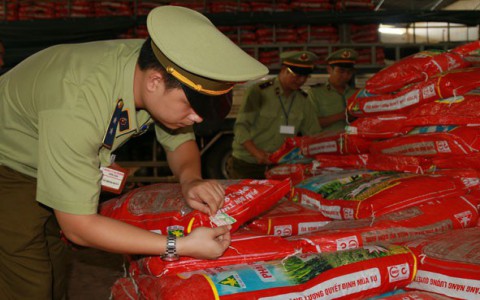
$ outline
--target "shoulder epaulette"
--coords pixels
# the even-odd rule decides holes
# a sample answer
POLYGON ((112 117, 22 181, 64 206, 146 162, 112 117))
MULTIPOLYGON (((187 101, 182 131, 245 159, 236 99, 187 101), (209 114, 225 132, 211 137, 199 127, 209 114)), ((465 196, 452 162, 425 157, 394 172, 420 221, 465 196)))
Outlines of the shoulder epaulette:
POLYGON ((274 81, 274 79, 272 79, 267 81, 266 81, 259 84, 260 89, 264 89, 268 87, 273 85, 274 81))
POLYGON ((304 90, 301 89, 299 90, 300 94, 301 94, 305 97, 308 97, 308 93, 304 90))

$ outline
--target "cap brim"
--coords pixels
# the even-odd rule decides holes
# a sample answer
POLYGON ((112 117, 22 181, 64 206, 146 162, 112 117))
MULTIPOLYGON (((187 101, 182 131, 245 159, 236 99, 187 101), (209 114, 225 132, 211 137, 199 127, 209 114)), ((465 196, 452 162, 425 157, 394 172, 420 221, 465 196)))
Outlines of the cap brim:
POLYGON ((339 67, 352 69, 355 68, 355 64, 354 63, 340 62, 338 62, 334 63, 336 62, 328 64, 332 66, 337 66, 339 67))
POLYGON ((183 84, 182 83, 182 88, 191 106, 198 115, 207 121, 218 121, 223 120, 227 116, 231 109, 232 105, 232 91, 218 96, 214 96, 202 94, 194 90, 183 84))
POLYGON ((304 76, 308 76, 309 75, 313 72, 313 68, 305 68, 294 66, 288 66, 289 69, 294 73, 298 75, 304 76))

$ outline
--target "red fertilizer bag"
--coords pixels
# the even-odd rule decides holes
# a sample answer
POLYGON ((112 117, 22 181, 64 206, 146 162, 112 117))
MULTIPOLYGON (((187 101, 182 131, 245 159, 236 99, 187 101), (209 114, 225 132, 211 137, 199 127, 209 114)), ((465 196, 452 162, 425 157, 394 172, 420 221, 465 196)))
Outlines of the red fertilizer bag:
POLYGON ((314 160, 312 162, 301 164, 284 164, 276 166, 266 171, 266 179, 282 180, 290 177, 293 186, 308 178, 315 176, 331 174, 336 173, 343 170, 343 166, 337 167, 335 159, 332 159, 335 161, 330 161, 328 157, 330 156, 334 157, 336 155, 325 155, 324 161, 320 161, 314 160))
POLYGON ((315 159, 312 163, 315 169, 326 168, 356 169, 364 169, 367 164, 369 158, 369 154, 348 154, 344 155, 328 154, 315 155, 315 159))
POLYGON ((263 234, 281 236, 289 236, 309 233, 310 232, 315 231, 329 223, 332 219, 326 217, 317 210, 310 209, 299 204, 289 201, 281 201, 270 210, 249 222, 244 226, 253 231, 263 234))
POLYGON ((357 135, 360 137, 368 139, 385 139, 404 135, 410 131, 414 127, 405 125, 405 123, 408 119, 407 114, 384 114, 376 116, 367 116, 358 118, 348 125, 346 127, 346 132, 351 135, 357 135))
POLYGON ((313 207, 321 211, 324 215, 333 219, 359 219, 373 216, 377 217, 384 214, 432 200, 455 195, 464 195, 474 182, 464 181, 460 178, 443 175, 425 175, 388 172, 354 172, 335 177, 327 176, 310 178, 295 186, 292 201, 298 201, 304 205, 313 207))
POLYGON ((116 280, 111 288, 111 298, 117 300, 140 300, 140 298, 137 292, 135 283, 132 278, 128 278, 124 277, 126 278, 120 278, 116 280))
POLYGON ((334 220, 316 231, 300 236, 293 236, 288 238, 289 241, 303 241, 302 248, 304 252, 331 252, 357 248, 367 245, 378 243, 395 243, 404 242, 451 230, 476 226, 478 219, 478 195, 474 196, 467 195, 449 197, 429 201, 374 218, 367 218, 356 220, 334 220))
POLYGON ((435 166, 430 158, 423 157, 400 155, 369 154, 369 158, 367 161, 366 169, 376 171, 387 171, 406 172, 419 174, 423 174, 430 171, 435 166))
POLYGON ((436 74, 451 70, 465 68, 471 65, 461 57, 463 56, 456 52, 446 52, 439 50, 426 50, 406 57, 379 71, 366 81, 366 89, 369 93, 380 94, 384 94, 394 92, 411 83, 424 81, 436 74))
POLYGON ((368 151, 371 141, 367 140, 355 135, 346 134, 343 130, 341 131, 330 131, 313 136, 306 136, 301 138, 300 143, 301 153, 307 157, 313 157, 320 154, 357 154, 368 153, 368 151))
POLYGON ((296 184, 300 182, 306 178, 307 169, 310 164, 303 164, 298 163, 294 164, 282 164, 271 168, 266 171, 265 175, 267 179, 277 180, 281 180, 285 179, 290 178, 292 182, 292 184, 296 184))
POLYGON ((451 50, 453 52, 455 52, 463 56, 475 55, 479 55, 480 53, 480 40, 478 40, 462 45, 458 46, 451 50))
POLYGON ((414 126, 441 125, 469 125, 480 124, 480 90, 476 89, 463 95, 454 96, 446 99, 442 99, 421 105, 412 109, 407 115, 407 119, 403 122, 403 126, 410 127, 414 126))
POLYGON ((441 157, 435 157, 431 160, 436 169, 467 169, 471 168, 476 170, 480 170, 480 153, 472 153, 470 154, 456 155, 441 157))
POLYGON ((304 160, 306 158, 302 154, 299 146, 300 144, 300 137, 294 137, 292 138, 286 138, 284 142, 280 148, 271 154, 270 153, 269 159, 272 163, 277 164, 291 163, 304 160))
POLYGON ((102 203, 100 207, 100 214, 149 230, 163 234, 173 232, 177 235, 189 234, 194 228, 201 226, 212 227, 232 223, 231 233, 237 230, 242 224, 271 207, 290 191, 290 181, 258 180, 249 180, 225 180, 220 182, 225 186, 225 205, 212 217, 198 211, 190 209, 183 200, 180 184, 159 184, 138 188, 120 197, 102 203))
POLYGON ((375 297, 374 299, 377 300, 452 300, 453 298, 448 297, 441 295, 433 293, 421 291, 405 291, 396 294, 384 296, 375 297))
POLYGON ((348 99, 347 109, 351 115, 357 117, 370 116, 388 113, 405 113, 414 107, 419 105, 437 100, 451 97, 457 95, 462 95, 480 86, 480 68, 466 68, 445 72, 432 77, 425 81, 407 86, 403 89, 395 93, 380 95, 369 94, 365 89, 360 89, 348 99))
POLYGON ((299 242, 295 241, 288 241, 278 236, 266 235, 262 235, 244 230, 240 230, 232 234, 232 239, 231 244, 220 258, 213 260, 205 260, 186 257, 182 257, 178 260, 173 262, 168 262, 163 260, 158 256, 143 256, 134 258, 130 265, 130 274, 147 274, 159 277, 169 275, 173 275, 184 272, 189 272, 209 268, 213 268, 222 267, 234 264, 248 264, 260 261, 266 261, 280 259, 294 254, 298 252, 300 248, 299 242))
MULTIPOLYGON (((415 258, 406 247, 392 245, 377 245, 363 248, 332 253, 312 254, 299 254, 287 257, 281 260, 245 265, 235 265, 189 273, 180 274, 176 277, 166 277, 158 280, 164 280, 161 287, 161 293, 162 299, 200 299, 204 300, 211 299, 271 299, 362 299, 405 286, 412 281, 415 274, 415 258)), ((139 284, 139 290, 144 291, 143 286, 139 284)), ((151 293, 151 289, 146 290, 151 293)))
POLYGON ((473 228, 459 229, 423 239, 410 242, 406 244, 413 252, 417 258, 418 262, 418 269, 417 274, 414 280, 408 287, 414 289, 437 293, 451 297, 461 299, 479 299, 480 295, 480 231, 478 227, 473 228))
POLYGON ((437 157, 449 157, 453 155, 462 155, 480 152, 480 126, 457 126, 449 125, 447 126, 433 126, 419 127, 409 132, 408 135, 381 141, 376 141, 371 144, 370 149, 370 153, 374 154, 397 155, 437 157))

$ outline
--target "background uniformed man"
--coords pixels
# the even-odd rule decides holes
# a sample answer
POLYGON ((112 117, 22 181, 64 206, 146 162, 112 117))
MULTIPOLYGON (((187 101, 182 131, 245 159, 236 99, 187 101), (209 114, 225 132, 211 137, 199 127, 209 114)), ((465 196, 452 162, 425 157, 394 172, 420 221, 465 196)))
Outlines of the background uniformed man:
POLYGON ((337 130, 343 129, 347 123, 346 104, 349 97, 355 93, 355 88, 350 85, 355 70, 354 68, 358 55, 355 50, 346 48, 347 49, 341 49, 330 54, 327 58, 327 69, 329 76, 328 80, 325 84, 312 86, 310 92, 313 103, 315 107, 319 122, 324 131, 337 130))
POLYGON ((301 90, 301 86, 305 83, 308 77, 313 71, 317 56, 313 53, 306 51, 291 51, 282 53, 280 57, 282 63, 280 73, 273 79, 252 85, 247 92, 246 98, 241 107, 234 126, 233 156, 230 174, 231 178, 264 178, 267 165, 271 164, 268 156, 282 145, 286 137, 291 137, 301 133, 305 135, 312 135, 320 132, 321 128, 318 124, 313 106, 308 99, 307 93, 301 90))
MULTIPOLYGON (((157 138, 166 149, 169 165, 180 181, 185 199, 191 207, 212 215, 224 204, 224 189, 217 181, 203 181, 200 174, 200 156, 190 126, 205 119, 224 117, 228 112, 230 99, 226 96, 235 83, 259 78, 267 74, 269 70, 244 52, 217 30, 209 20, 199 13, 182 7, 162 6, 151 11, 146 21, 151 40, 119 40, 54 46, 33 55, 0 77, 0 299, 65 299, 65 246, 60 240, 59 225, 64 235, 75 244, 113 252, 131 254, 164 255, 167 248, 167 237, 120 222, 97 214, 102 174, 100 167, 108 167, 112 152, 131 137, 145 130, 150 125, 156 124, 157 138), (187 129, 185 133, 176 133, 180 129, 187 129)), ((180 255, 210 259, 219 257, 230 244, 229 226, 195 229, 188 236, 169 240, 169 254, 176 252, 180 255)))

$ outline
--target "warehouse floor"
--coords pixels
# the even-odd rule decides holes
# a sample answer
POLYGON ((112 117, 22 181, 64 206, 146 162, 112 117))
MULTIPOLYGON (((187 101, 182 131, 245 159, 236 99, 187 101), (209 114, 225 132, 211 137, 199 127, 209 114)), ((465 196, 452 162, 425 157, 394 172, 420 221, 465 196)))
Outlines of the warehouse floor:
POLYGON ((118 278, 123 277, 124 272, 123 265, 123 259, 122 255, 109 253, 94 249, 86 248, 74 251, 70 264, 69 285, 68 292, 69 300, 105 300, 110 298, 110 289, 113 284, 118 278))

